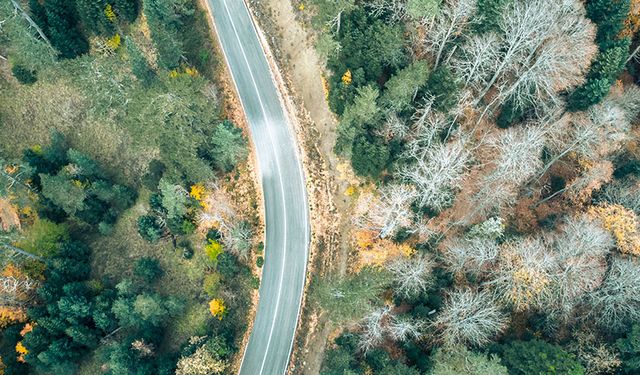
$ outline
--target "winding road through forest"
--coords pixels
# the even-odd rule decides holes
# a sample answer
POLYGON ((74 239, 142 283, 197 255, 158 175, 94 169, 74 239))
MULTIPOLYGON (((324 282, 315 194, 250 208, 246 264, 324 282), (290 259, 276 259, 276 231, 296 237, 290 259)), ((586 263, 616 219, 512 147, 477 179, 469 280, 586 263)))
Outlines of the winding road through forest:
POLYGON ((251 137, 255 147, 264 197, 266 234, 265 261, 255 322, 243 358, 240 371, 240 375, 276 375, 285 374, 293 344, 305 281, 310 235, 309 216, 304 177, 292 128, 288 122, 272 73, 248 9, 243 0, 207 0, 223 52, 250 127, 251 137))

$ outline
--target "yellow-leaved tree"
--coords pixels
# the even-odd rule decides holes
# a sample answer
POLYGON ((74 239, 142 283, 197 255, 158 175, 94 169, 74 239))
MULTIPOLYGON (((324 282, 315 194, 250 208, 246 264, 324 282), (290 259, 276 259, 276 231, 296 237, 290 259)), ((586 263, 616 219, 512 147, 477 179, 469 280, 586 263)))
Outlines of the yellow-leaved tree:
POLYGON ((591 217, 601 221, 604 228, 612 234, 616 242, 617 247, 622 253, 640 256, 640 236, 638 232, 638 221, 635 213, 621 205, 617 204, 606 204, 599 206, 594 206, 589 209, 588 213, 591 217))
POLYGON ((226 311, 226 306, 225 308, 224 300, 217 298, 216 299, 212 299, 209 304, 209 309, 212 315, 220 320, 222 320, 222 318, 226 311))

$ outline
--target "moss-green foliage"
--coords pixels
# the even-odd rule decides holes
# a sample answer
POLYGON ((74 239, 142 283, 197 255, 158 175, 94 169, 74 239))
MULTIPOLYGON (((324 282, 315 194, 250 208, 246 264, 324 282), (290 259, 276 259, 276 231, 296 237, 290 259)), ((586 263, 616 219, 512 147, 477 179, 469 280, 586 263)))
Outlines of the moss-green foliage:
POLYGON ((105 0, 75 0, 77 11, 80 19, 86 30, 90 33, 101 35, 109 35, 113 33, 115 29, 115 23, 107 18, 105 11, 109 2, 105 0))
POLYGON ((390 151, 388 147, 381 138, 373 136, 360 136, 354 140, 351 160, 351 164, 355 172, 359 175, 373 178, 378 177, 388 164, 390 156, 390 151))
POLYGON ((586 372, 583 367, 576 359, 574 355, 566 352, 562 347, 536 339, 529 341, 513 341, 503 346, 502 353, 502 362, 508 369, 510 375, 529 375, 533 374, 564 375, 582 375, 586 372))
POLYGON ((444 113, 447 113, 456 105, 459 91, 459 85, 457 81, 457 78, 450 69, 445 66, 439 67, 430 74, 426 85, 429 93, 434 99, 434 108, 444 113))
POLYGON ((388 277, 385 273, 378 269, 366 268, 358 273, 341 280, 335 280, 326 278, 321 280, 314 286, 313 295, 314 301, 320 305, 328 313, 331 320, 338 323, 345 322, 360 318, 366 314, 371 308, 372 304, 379 300, 379 295, 389 282, 388 277))

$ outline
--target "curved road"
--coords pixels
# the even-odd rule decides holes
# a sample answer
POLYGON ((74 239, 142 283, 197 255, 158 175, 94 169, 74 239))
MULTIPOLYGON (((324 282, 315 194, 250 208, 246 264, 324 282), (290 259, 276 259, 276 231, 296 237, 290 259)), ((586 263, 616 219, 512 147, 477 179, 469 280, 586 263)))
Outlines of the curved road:
POLYGON ((260 297, 253 329, 244 354, 240 371, 240 375, 277 375, 285 373, 293 344, 305 279, 309 240, 308 207, 303 173, 298 157, 298 150, 266 58, 248 10, 243 0, 207 0, 214 19, 217 34, 249 124, 257 156, 264 197, 266 229, 265 260, 262 281, 259 291, 260 297))

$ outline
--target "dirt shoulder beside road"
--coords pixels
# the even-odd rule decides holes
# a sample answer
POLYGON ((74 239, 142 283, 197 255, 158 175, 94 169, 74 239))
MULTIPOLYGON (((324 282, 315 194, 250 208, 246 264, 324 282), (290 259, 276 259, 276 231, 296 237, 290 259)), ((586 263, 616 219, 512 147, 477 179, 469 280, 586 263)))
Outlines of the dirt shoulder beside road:
MULTIPOLYGON (((341 175, 340 161, 333 152, 336 136, 337 121, 326 101, 322 78, 324 73, 321 61, 315 51, 310 34, 296 18, 295 10, 289 1, 275 0, 250 1, 251 9, 262 30, 264 39, 268 42, 273 64, 278 65, 276 71, 281 72, 280 85, 302 150, 311 210, 312 238, 307 287, 308 292, 311 277, 315 275, 325 275, 330 272, 346 273, 349 247, 345 239, 350 227, 350 219, 351 199, 344 194, 350 182, 341 175)), ((327 338, 334 328, 305 299, 288 372, 295 374, 315 374, 319 373, 327 338)))

